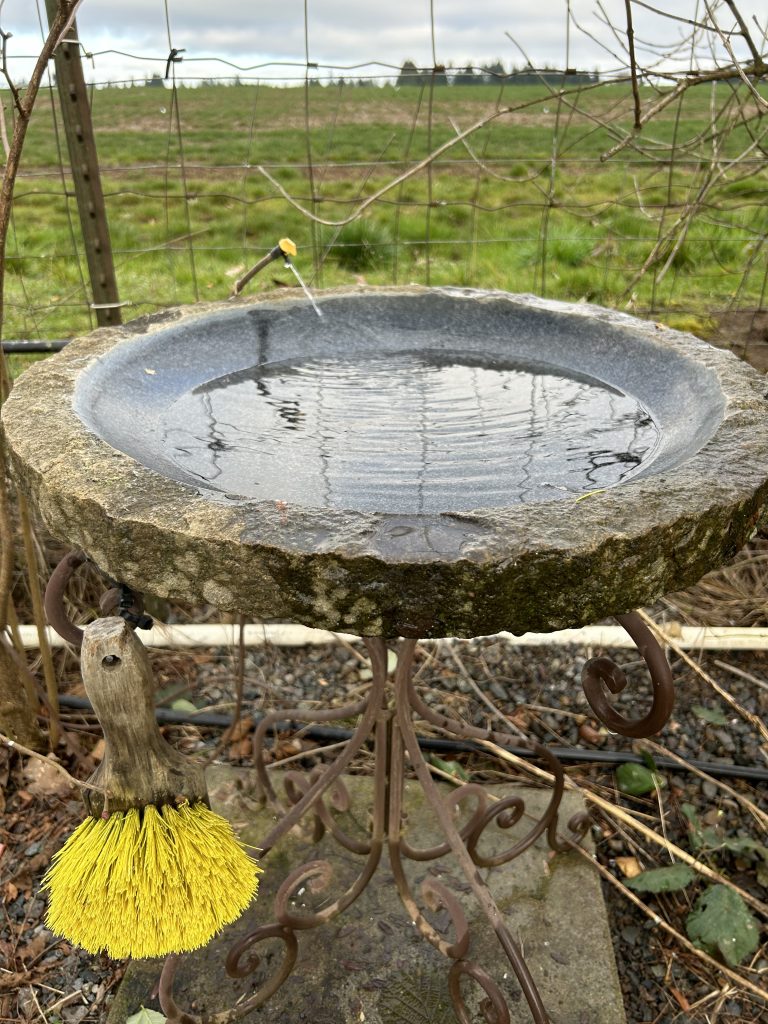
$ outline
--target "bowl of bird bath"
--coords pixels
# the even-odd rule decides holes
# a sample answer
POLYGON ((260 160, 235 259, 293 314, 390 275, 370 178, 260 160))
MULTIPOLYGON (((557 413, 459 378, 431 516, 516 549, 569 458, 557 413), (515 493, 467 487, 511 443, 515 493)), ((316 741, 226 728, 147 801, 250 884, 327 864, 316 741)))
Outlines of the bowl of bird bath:
POLYGON ((2 414, 15 473, 53 534, 84 550, 103 571, 136 589, 250 615, 369 635, 421 637, 554 630, 619 614, 693 582, 735 553, 753 533, 768 498, 768 382, 732 355, 663 326, 585 304, 568 304, 502 292, 406 287, 348 289, 318 294, 319 311, 292 292, 170 310, 90 334, 22 374, 2 414))

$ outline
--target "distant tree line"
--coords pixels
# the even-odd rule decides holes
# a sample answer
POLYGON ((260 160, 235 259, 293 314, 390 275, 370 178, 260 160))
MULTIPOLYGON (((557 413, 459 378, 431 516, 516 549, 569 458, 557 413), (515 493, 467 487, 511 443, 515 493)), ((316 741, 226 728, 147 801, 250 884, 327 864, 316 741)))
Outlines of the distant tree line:
POLYGON ((537 84, 544 83, 556 86, 566 80, 570 84, 591 84, 599 82, 599 72, 582 71, 575 69, 558 69, 547 66, 540 69, 535 69, 529 66, 518 68, 513 66, 507 71, 500 59, 489 65, 478 65, 468 62, 465 66, 428 68, 419 69, 412 60, 405 60, 396 81, 397 86, 416 85, 433 81, 437 85, 485 85, 497 83, 517 85, 537 84))
MULTIPOLYGON (((420 68, 411 60, 404 60, 395 82, 397 86, 429 85, 444 86, 462 86, 503 84, 516 85, 545 84, 556 86, 563 84, 574 85, 597 84, 600 80, 599 71, 592 72, 575 69, 559 69, 546 65, 540 69, 527 66, 505 68, 501 60, 485 65, 478 65, 468 62, 464 65, 448 66, 439 65, 433 68, 420 68)), ((365 78, 309 78, 309 85, 319 87, 336 85, 340 86, 369 87, 385 84, 379 75, 365 78)), ((157 72, 142 80, 133 79, 117 84, 126 87, 143 86, 153 88, 166 88, 166 80, 157 72)), ((200 86, 240 86, 253 83, 236 75, 229 79, 203 78, 193 84, 200 86)))

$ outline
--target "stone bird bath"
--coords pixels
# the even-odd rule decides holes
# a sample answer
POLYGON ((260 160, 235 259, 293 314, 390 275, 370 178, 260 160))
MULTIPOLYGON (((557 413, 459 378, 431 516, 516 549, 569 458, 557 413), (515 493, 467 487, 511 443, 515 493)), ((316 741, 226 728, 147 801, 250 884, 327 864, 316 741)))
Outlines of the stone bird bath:
MULTIPOLYGON (((302 884, 329 887, 329 878, 306 865, 291 873, 276 901, 276 924, 264 927, 249 943, 275 938, 285 946, 282 971, 238 1009, 236 1017, 265 1002, 292 970, 298 932, 340 914, 364 888, 386 846, 399 891, 420 932, 451 960, 450 995, 459 1021, 469 1021, 465 989, 470 976, 501 1020, 508 1019, 504 986, 472 963, 466 921, 452 894, 435 879, 421 900, 447 908, 457 938, 452 945, 438 934, 417 904, 402 865, 415 851, 402 838, 400 800, 405 750, 447 839, 417 860, 453 854, 509 960, 537 1024, 550 1020, 539 993, 478 871, 480 833, 508 809, 506 800, 491 806, 479 786, 470 786, 477 810, 461 829, 429 774, 413 726, 414 713, 455 737, 508 742, 508 737, 459 724, 433 712, 415 692, 410 674, 415 638, 554 630, 616 615, 634 637, 651 672, 654 706, 638 721, 621 716, 604 695, 625 685, 620 669, 602 657, 585 667, 585 690, 595 712, 609 727, 632 737, 657 731, 671 711, 671 680, 663 653, 630 610, 692 583, 737 552, 754 531, 768 497, 768 381, 730 354, 662 326, 587 305, 571 305, 497 292, 411 288, 343 290, 319 295, 322 319, 306 301, 280 295, 173 310, 97 331, 22 375, 2 413, 14 471, 53 533, 84 551, 100 570, 131 588, 266 619, 283 619, 366 636, 374 675, 369 697, 347 708, 315 714, 283 711, 264 720, 256 734, 255 759, 266 797, 283 815, 262 844, 265 853, 306 813, 330 827, 326 796, 368 737, 375 737, 377 798, 368 836, 354 842, 337 828, 339 841, 365 859, 359 881, 333 902, 298 923, 287 899, 302 884), (278 797, 264 769, 263 741, 277 718, 332 721, 353 717, 360 722, 344 752, 300 791, 278 797), (390 702, 385 640, 403 636, 390 702)), ((534 744, 556 779, 549 811, 502 859, 511 860, 545 831, 554 849, 563 771, 552 756, 534 744)), ((172 999, 173 962, 166 969, 162 1002, 170 1020, 188 1020, 172 999)))

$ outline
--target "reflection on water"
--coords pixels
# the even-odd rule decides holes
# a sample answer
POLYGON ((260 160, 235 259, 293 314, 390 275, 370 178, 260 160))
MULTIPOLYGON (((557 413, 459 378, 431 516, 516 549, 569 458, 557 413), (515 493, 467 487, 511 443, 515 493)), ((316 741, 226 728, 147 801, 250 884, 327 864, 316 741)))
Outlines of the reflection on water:
POLYGON ((319 507, 406 513, 455 511, 565 498, 619 483, 632 475, 653 453, 660 437, 655 423, 639 402, 590 377, 560 375, 548 367, 471 360, 462 355, 421 352, 349 359, 309 359, 305 362, 265 364, 211 381, 185 394, 169 409, 163 421, 165 454, 178 466, 213 489, 233 495, 319 507))

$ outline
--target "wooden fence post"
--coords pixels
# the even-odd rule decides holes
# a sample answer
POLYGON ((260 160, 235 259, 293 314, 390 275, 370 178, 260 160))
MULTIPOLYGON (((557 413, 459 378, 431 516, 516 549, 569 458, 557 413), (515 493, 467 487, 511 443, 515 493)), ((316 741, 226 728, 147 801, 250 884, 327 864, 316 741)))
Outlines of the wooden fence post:
MULTIPOLYGON (((54 58, 62 120, 66 136, 74 185, 93 297, 93 306, 99 326, 120 324, 122 320, 111 245, 90 108, 78 43, 74 42, 62 42, 55 51, 54 58)), ((49 24, 55 19, 58 6, 58 0, 45 0, 49 24)), ((77 27, 74 21, 67 35, 72 39, 77 39, 77 27)))

